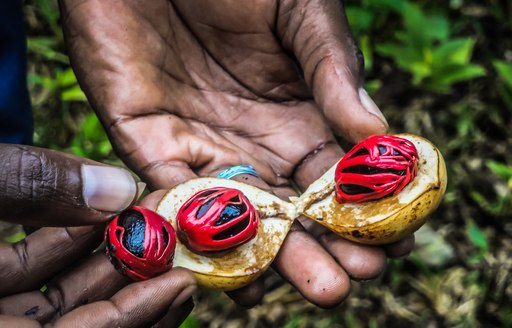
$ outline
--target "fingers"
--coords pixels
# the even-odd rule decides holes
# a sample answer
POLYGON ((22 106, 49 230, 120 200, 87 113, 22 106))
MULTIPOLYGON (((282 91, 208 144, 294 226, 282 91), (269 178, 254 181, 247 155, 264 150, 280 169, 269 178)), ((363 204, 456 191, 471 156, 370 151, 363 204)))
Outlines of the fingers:
POLYGON ((5 327, 29 328, 39 328, 42 326, 37 322, 29 319, 6 315, 0 315, 0 326, 5 327))
POLYGON ((59 228, 42 228, 16 244, 0 244, 0 261, 2 265, 0 269, 0 295, 7 295, 39 288, 53 276, 79 259, 91 253, 101 242, 104 230, 103 226, 87 226, 85 227, 59 228))
POLYGON ((176 316, 183 317, 182 311, 191 311, 189 306, 182 307, 190 298, 197 289, 192 273, 184 269, 176 268, 170 271, 152 279, 131 284, 118 292, 107 301, 102 301, 82 306, 62 317, 54 326, 59 327, 134 327, 149 326, 162 318, 168 310, 176 312, 176 316))
POLYGON ((357 244, 342 238, 332 233, 328 233, 321 236, 319 240, 321 244, 343 267, 353 280, 367 280, 377 278, 386 269, 386 254, 383 248, 379 247, 357 244))
POLYGON ((352 37, 341 2, 337 0, 324 0, 306 1, 296 0, 283 3, 278 14, 278 32, 287 48, 291 49, 299 61, 304 73, 306 81, 312 90, 315 100, 321 108, 334 129, 348 140, 356 143, 369 135, 386 133, 387 123, 381 112, 362 87, 363 81, 363 58, 352 37))
POLYGON ((156 324, 151 327, 153 328, 166 328, 179 327, 185 320, 192 311, 194 307, 194 301, 192 297, 180 306, 171 306, 168 311, 166 315, 156 324))
POLYGON ((47 288, 43 293, 36 289, 36 290, 6 297, 0 299, 0 313, 27 317, 42 322, 46 322, 51 321, 81 305, 109 298, 121 288, 131 281, 117 272, 103 252, 97 252, 78 265, 68 271, 60 274, 46 284, 47 288))
POLYGON ((406 256, 413 250, 415 243, 415 235, 411 235, 399 241, 392 244, 388 245, 385 246, 385 250, 388 257, 393 258, 397 258, 406 256))
POLYGON ((265 293, 265 287, 263 279, 261 277, 252 283, 239 289, 227 292, 225 293, 239 305, 246 308, 251 308, 259 304, 261 304, 265 293))
POLYGON ((0 210, 2 214, 2 219, 17 223, 33 226, 73 226, 104 222, 115 212, 122 210, 134 202, 137 196, 137 184, 129 172, 123 169, 107 166, 88 160, 49 150, 26 146, 6 145, 0 145, 0 191, 0 210))
POLYGON ((287 280, 307 299, 318 306, 327 308, 335 306, 342 302, 348 295, 350 291, 350 280, 346 272, 340 267, 329 253, 309 234, 296 222, 286 238, 273 264, 277 271, 287 280))

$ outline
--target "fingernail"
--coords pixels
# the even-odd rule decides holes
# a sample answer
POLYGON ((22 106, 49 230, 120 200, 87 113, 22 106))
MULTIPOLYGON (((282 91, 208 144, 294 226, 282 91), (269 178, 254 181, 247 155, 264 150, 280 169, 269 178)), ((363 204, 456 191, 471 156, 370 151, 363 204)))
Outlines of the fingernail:
POLYGON ((197 285, 190 285, 185 288, 174 300, 171 305, 170 308, 176 308, 180 306, 186 302, 189 298, 193 296, 197 289, 197 285))
POLYGON ((386 119, 378 107, 373 100, 368 94, 366 90, 362 88, 359 89, 359 94, 360 100, 364 108, 370 113, 380 119, 385 126, 388 127, 388 124, 386 119))
POLYGON ((133 202, 137 194, 137 186, 134 179, 130 173, 125 169, 107 166, 91 165, 83 164, 82 168, 83 196, 86 204, 91 208, 97 210, 115 212, 123 210, 133 202))

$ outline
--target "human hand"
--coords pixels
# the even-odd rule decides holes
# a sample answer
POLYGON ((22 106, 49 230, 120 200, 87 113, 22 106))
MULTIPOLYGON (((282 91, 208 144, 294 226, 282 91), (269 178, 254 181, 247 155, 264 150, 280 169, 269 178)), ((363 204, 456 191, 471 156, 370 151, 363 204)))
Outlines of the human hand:
MULTIPOLYGON (((188 270, 177 268, 153 279, 128 285, 130 281, 116 271, 103 251, 94 252, 103 240, 105 224, 113 215, 132 204, 137 198, 137 184, 128 171, 48 150, 25 146, 5 145, 0 144, 0 219, 16 223, 34 226, 45 226, 16 244, 0 243, 0 326, 30 327, 49 322, 62 327, 92 327, 105 326, 138 327, 158 322, 166 326, 177 326, 190 312, 193 306, 190 297, 196 287, 194 277, 188 270), (44 284, 46 288, 42 293, 40 289, 44 284)), ((140 205, 153 206, 156 197, 149 195, 140 205)))
MULTIPOLYGON (((355 143, 368 135, 385 133, 388 125, 377 107, 362 88, 362 60, 351 36, 341 3, 333 0, 236 2, 230 1, 153 1, 149 3, 134 1, 117 2, 61 0, 61 9, 69 53, 80 83, 104 125, 118 154, 152 189, 169 188, 183 181, 199 176, 213 176, 222 169, 232 165, 253 165, 262 179, 251 182, 284 198, 297 194, 292 184, 303 190, 343 156, 332 131, 355 143)), ((397 245, 384 248, 355 245, 307 220, 294 225, 275 261, 275 268, 313 303, 327 307, 336 305, 349 294, 350 278, 364 280, 378 276, 385 269, 386 253, 398 256, 409 252, 413 243, 412 236, 397 245)), ((250 286, 252 297, 244 291, 234 298, 248 305, 257 303, 262 294, 254 291, 260 289, 250 286)))

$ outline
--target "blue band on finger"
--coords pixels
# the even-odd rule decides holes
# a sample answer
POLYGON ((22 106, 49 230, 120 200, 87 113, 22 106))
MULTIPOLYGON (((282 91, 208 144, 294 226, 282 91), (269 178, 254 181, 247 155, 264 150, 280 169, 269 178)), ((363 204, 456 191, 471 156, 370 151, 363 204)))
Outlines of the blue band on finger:
POLYGON ((248 165, 238 165, 229 168, 221 172, 217 175, 217 178, 227 179, 231 179, 236 176, 242 174, 246 174, 251 175, 256 177, 260 177, 259 176, 256 171, 252 166, 248 165))

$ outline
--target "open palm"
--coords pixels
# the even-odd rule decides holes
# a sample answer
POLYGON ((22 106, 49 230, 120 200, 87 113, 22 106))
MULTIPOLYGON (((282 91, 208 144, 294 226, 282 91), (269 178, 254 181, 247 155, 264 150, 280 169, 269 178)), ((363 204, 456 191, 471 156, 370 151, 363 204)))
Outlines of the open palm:
MULTIPOLYGON (((196 176, 212 176, 228 166, 242 164, 254 166, 263 181, 255 183, 284 197, 295 194, 292 184, 304 189, 342 156, 343 152, 337 144, 332 131, 353 142, 372 134, 384 134, 387 127, 385 120, 371 100, 361 88, 362 76, 360 55, 352 40, 340 2, 332 0, 300 1, 157 0, 149 1, 93 1, 61 0, 68 49, 79 81, 105 127, 119 156, 153 188, 168 188, 196 176)), ((307 223, 307 227, 319 240, 299 227, 293 228, 276 260, 277 269, 314 303, 327 306, 339 303, 348 293, 348 275, 360 279, 368 279, 380 273, 385 264, 385 252, 380 248, 357 246, 307 223), (308 266, 294 263, 298 246, 302 254, 301 262, 309 260, 308 266), (312 275, 315 280, 311 283, 307 278, 312 275)))

